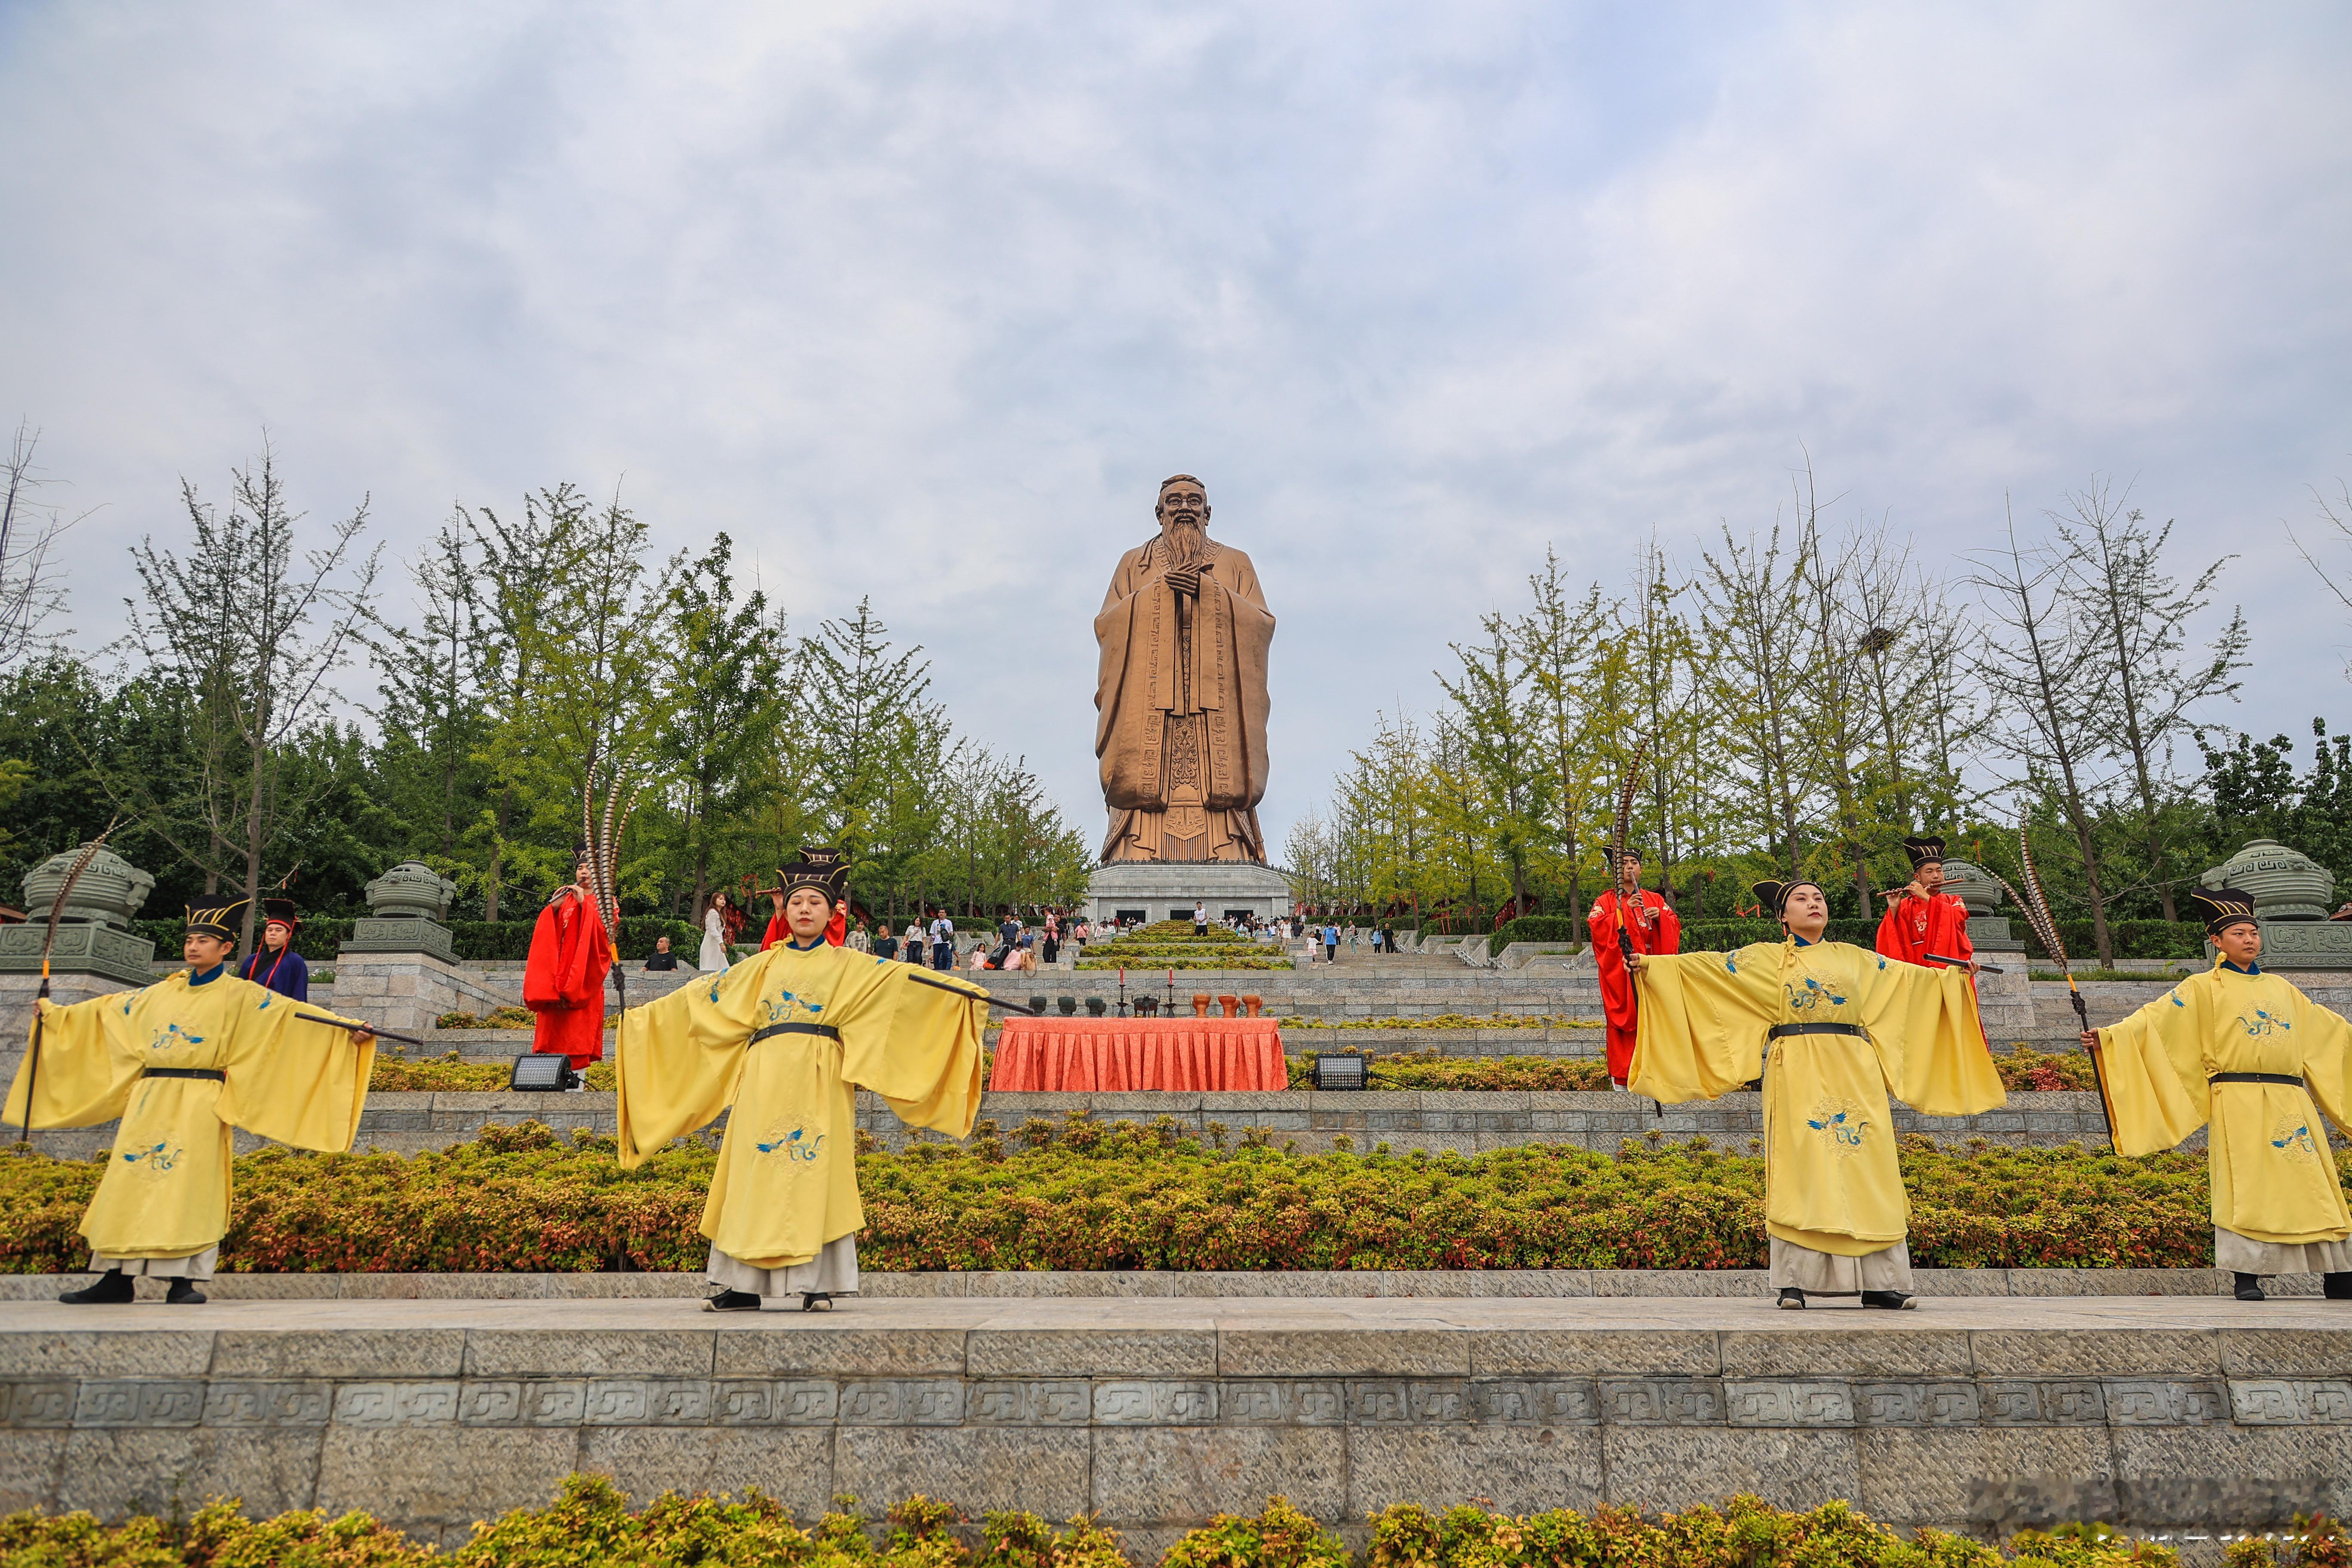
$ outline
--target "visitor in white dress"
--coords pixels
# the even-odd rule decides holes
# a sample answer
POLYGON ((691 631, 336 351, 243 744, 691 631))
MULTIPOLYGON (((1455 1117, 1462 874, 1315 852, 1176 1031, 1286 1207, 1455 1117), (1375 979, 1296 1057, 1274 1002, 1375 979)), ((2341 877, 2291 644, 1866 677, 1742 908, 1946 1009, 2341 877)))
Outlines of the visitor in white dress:
POLYGON ((725 910, 729 902, 727 893, 721 891, 714 894, 703 920, 703 936, 697 960, 698 969, 707 973, 728 969, 725 910))

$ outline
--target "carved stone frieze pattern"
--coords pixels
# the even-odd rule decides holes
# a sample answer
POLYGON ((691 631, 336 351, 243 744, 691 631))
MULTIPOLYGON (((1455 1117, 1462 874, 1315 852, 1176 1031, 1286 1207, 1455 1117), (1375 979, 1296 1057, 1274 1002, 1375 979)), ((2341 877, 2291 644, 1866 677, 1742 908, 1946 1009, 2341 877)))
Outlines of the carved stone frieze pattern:
POLYGON ((588 1378, 322 1380, 89 1379, 0 1381, 0 1426, 10 1429, 333 1426, 1690 1426, 1784 1428, 2352 1426, 2352 1378, 2042 1378, 1892 1380, 1667 1376, 1630 1378, 1500 1377, 970 1379, 943 1377, 815 1379, 588 1378))

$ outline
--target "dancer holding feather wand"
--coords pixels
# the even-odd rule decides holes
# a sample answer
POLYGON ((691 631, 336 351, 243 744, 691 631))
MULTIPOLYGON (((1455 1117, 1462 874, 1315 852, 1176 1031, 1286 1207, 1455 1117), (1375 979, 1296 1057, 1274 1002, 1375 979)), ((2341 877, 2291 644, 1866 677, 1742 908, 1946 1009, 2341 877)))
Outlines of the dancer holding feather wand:
POLYGON ((791 939, 623 1016, 617 1044, 620 1159, 625 1169, 725 1112, 729 1120, 700 1228, 710 1243, 711 1310, 758 1310, 763 1296, 800 1294, 804 1310, 859 1288, 855 1237, 864 1223, 855 1162, 855 1088, 872 1089, 907 1124, 968 1136, 981 1097, 981 1043, 989 994, 824 941, 824 929, 846 887, 850 867, 840 851, 811 848, 782 871, 791 939))
POLYGON ((43 1128, 87 1127, 121 1118, 106 1172, 80 1225, 100 1279, 59 1300, 75 1305, 130 1302, 137 1274, 168 1279, 171 1304, 202 1303, 198 1282, 212 1277, 230 1210, 232 1130, 238 1129, 299 1147, 339 1152, 350 1147, 364 1105, 374 1037, 363 1023, 302 1014, 295 1002, 227 973, 245 902, 211 900, 188 908, 184 952, 189 967, 142 990, 98 996, 66 1008, 40 1002, 35 1024, 40 1047, 19 1070, 5 1115, 43 1128))
POLYGON ((1851 944, 1822 941, 1828 919, 1827 895, 1816 882, 1759 882, 1755 893, 1783 922, 1784 938, 1727 952, 1628 956, 1640 987, 1638 1041, 1629 1087, 1664 1102, 1710 1098, 1760 1082, 1763 1097, 1770 1281, 1781 1308, 1803 1309, 1811 1296, 1859 1296, 1864 1308, 1902 1309, 1913 1304, 1906 1240, 1908 1208, 1893 1137, 1890 1095, 1929 1115, 1973 1114, 2005 1103, 1964 970, 1907 966, 1851 944))
POLYGON ((2183 981, 2115 1026, 2082 1030, 2083 1044, 2100 1062, 2116 1153, 2142 1154, 2170 1147, 2209 1125, 2208 1163, 2216 1266, 2232 1273, 2237 1300, 2262 1300, 2262 1275, 2319 1273, 2328 1300, 2352 1300, 2352 1221, 2329 1144, 2328 1123, 2352 1132, 2352 1025, 2260 965, 2263 936, 2251 896, 2225 887, 2190 889, 2218 954, 2210 970, 2183 981))

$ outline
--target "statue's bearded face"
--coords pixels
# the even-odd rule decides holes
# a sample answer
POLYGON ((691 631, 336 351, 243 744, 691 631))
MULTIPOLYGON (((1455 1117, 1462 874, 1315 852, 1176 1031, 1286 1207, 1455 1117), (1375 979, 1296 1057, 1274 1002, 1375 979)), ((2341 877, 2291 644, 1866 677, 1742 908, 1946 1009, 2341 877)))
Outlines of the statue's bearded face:
POLYGON ((1196 560, 1205 552, 1205 528, 1211 513, 1202 487, 1196 481, 1185 479, 1171 482, 1162 489, 1155 510, 1165 536, 1180 561, 1196 560))

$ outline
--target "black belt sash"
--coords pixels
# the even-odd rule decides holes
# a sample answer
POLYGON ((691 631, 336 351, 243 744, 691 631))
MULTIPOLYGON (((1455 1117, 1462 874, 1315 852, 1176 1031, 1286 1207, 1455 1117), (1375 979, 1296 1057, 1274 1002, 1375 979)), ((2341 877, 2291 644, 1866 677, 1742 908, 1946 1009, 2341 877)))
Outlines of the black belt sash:
MULTIPOLYGON (((1828 1022, 1784 1023, 1772 1026, 1768 1029, 1768 1039, 1777 1039, 1794 1036, 1824 1035, 1866 1037, 1866 1031, 1859 1026, 1828 1022)), ((1761 1089, 1763 1080, 1760 1071, 1759 1077, 1742 1085, 1743 1089, 1761 1089)))
POLYGON ((793 1022, 769 1026, 755 1032, 748 1043, 754 1044, 773 1037, 796 1034, 809 1035, 835 1039, 841 1038, 839 1029, 831 1026, 793 1022))
POLYGON ((226 1072, 220 1069, 159 1068, 147 1068, 142 1070, 142 1078, 207 1080, 226 1082, 226 1072))
POLYGON ((2209 1084, 2231 1083, 2250 1083, 2274 1084, 2302 1089, 2305 1087, 2305 1079, 2301 1076, 2247 1072, 2227 1072, 2209 1075, 2209 1084))

